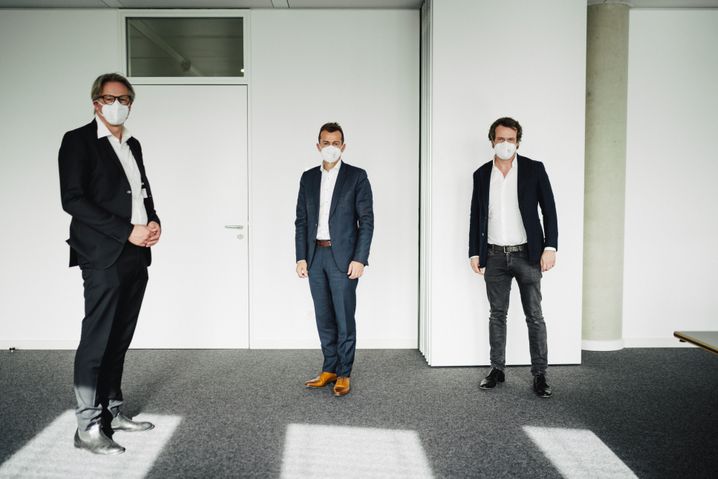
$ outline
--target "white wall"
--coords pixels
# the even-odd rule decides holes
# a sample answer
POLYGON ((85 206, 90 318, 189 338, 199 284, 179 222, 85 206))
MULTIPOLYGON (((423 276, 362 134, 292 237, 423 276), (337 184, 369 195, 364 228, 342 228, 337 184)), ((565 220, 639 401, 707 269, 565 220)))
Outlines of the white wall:
POLYGON ((344 155, 345 162, 366 169, 374 192, 375 230, 368 267, 358 285, 357 347, 413 348, 417 347, 419 107, 419 11, 321 10, 258 10, 252 12, 251 133, 250 175, 251 179, 250 242, 251 348, 310 347, 319 346, 308 282, 295 277, 294 222, 299 179, 305 169, 318 165, 320 160, 315 148, 319 126, 328 121, 338 121, 345 131, 347 148, 344 155))
MULTIPOLYGON (((545 275, 542 283, 544 315, 547 323, 550 364, 580 362, 585 83, 586 4, 575 0, 478 2, 471 0, 442 0, 432 2, 432 37, 430 155, 421 171, 430 171, 430 200, 422 228, 428 228, 427 256, 423 260, 430 298, 426 316, 428 340, 423 349, 431 365, 468 365, 489 364, 488 303, 483 279, 470 270, 468 256, 469 212, 473 171, 492 157, 487 137, 489 125, 499 116, 513 116, 524 126, 524 136, 519 153, 544 162, 553 186, 559 216, 559 249, 556 268, 545 275)), ((514 286, 508 324, 507 364, 530 364, 527 331, 517 289, 514 286)))
POLYGON ((716 290, 718 219, 715 208, 718 203, 718 168, 713 141, 718 130, 718 58, 715 49, 718 44, 718 10, 633 10, 630 15, 625 240, 623 333, 626 346, 678 346, 671 333, 676 330, 715 330, 717 326, 718 297, 716 290))
MULTIPOLYGON (((369 269, 359 287, 359 345, 415 345, 416 265, 417 178, 411 162, 416 156, 417 85, 408 72, 416 71, 416 12, 253 11, 255 94, 252 107, 252 170, 257 172, 251 242, 254 255, 252 280, 259 345, 317 345, 308 286, 293 277, 293 210, 299 174, 317 161, 312 148, 317 126, 329 118, 341 121, 347 129, 347 161, 367 168, 376 193, 377 231, 369 269), (286 318, 273 341, 265 318, 286 318), (268 209, 278 218, 276 231, 257 214, 268 209), (268 165, 287 167, 265 183, 268 165), (322 42, 321 29, 328 25, 336 39, 322 42), (329 58, 337 67, 324 71, 320 61, 329 58), (367 51, 357 48, 360 41, 369 43, 367 51), (267 291, 281 291, 282 302, 267 291), (401 194, 391 194, 398 181, 401 194), (398 139, 387 137, 387 126, 398 139)), ((546 275, 543 283, 551 362, 577 362, 580 336, 580 292, 584 120, 585 6, 573 1, 488 3, 468 0, 441 0, 434 5, 432 86, 431 199, 426 222, 432 260, 424 265, 432 296, 428 307, 431 337, 424 349, 435 365, 487 363, 487 306, 483 281, 468 270, 466 255, 471 172, 490 156, 485 132, 498 115, 512 114, 526 127, 521 152, 545 163, 552 180, 559 210, 560 246, 557 269, 546 275), (510 19, 511 36, 503 38, 495 19, 510 19), (503 61, 513 74, 499 82, 492 79, 503 61)), ((671 333, 677 329, 714 329, 717 302, 712 279, 718 260, 711 252, 718 222, 711 208, 718 198, 712 182, 717 173, 710 142, 716 128, 718 60, 712 49, 718 42, 718 13, 714 10, 632 10, 630 36, 624 311, 624 335, 627 345, 676 345, 671 333), (685 168, 681 163, 687 143, 693 148, 685 168), (684 251, 697 251, 697 259, 677 255, 684 251)), ((56 160, 62 133, 90 120, 89 84, 99 72, 122 70, 117 15, 114 10, 1 10, 0 15, 0 111, 4 120, 0 133, 0 202, 5 232, 0 238, 0 346, 75 346, 83 313, 79 270, 67 268, 67 216, 60 207, 56 160)), ((518 301, 514 301, 510 318, 509 361, 528 362, 526 334, 518 301)))
MULTIPOLYGON (((346 161, 367 169, 374 190, 376 229, 369 267, 359 285, 358 334, 359 347, 417 347, 418 223, 418 63, 419 19, 417 11, 321 11, 259 11, 252 11, 251 95, 251 223, 247 234, 250 244, 253 347, 312 347, 319 346, 308 285, 294 276, 293 220, 299 178, 304 169, 319 163, 314 148, 318 127, 326 121, 339 120, 347 132, 346 161)), ((0 347, 76 347, 83 315, 82 290, 79 270, 67 268, 69 216, 61 210, 56 155, 64 132, 92 120, 89 96, 90 83, 101 72, 122 70, 118 10, 0 10, 0 106, 4 120, 0 140, 3 150, 0 179, 0 201, 5 228, 0 240, 3 267, 0 272, 0 347)), ((148 294, 172 297, 173 293, 152 282, 148 294)))
POLYGON ((3 229, 0 244, 0 347, 53 347, 75 347, 78 341, 83 312, 81 276, 78 268, 68 269, 69 249, 64 241, 68 236, 69 216, 61 210, 57 162, 57 154, 63 133, 92 120, 90 96, 91 83, 100 72, 117 71, 120 67, 116 12, 104 10, 42 10, 28 11, 0 10, 0 108, 2 119, 0 134, 2 153, 0 161, 0 200, 3 229))

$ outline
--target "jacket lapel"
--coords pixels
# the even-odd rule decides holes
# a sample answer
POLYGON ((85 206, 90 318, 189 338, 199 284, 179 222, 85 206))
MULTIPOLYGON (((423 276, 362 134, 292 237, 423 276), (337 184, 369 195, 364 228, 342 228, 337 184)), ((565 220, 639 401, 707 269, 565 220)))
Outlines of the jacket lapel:
POLYGON ((104 164, 108 165, 113 164, 119 173, 119 175, 122 179, 124 185, 123 187, 130 191, 130 184, 124 169, 114 150, 110 144, 107 137, 97 139, 98 149, 104 164))
POLYGON ((127 142, 141 176, 142 186, 143 188, 146 187, 146 175, 143 162, 141 158, 141 151, 139 148, 139 144, 136 139, 132 136, 127 142))
POLYGON ((134 157, 138 167, 142 172, 141 160, 140 162, 141 155, 140 157, 140 151, 136 142, 132 136, 127 142, 131 152, 134 157))
POLYGON ((310 174, 308 188, 309 186, 310 199, 314 207, 312 211, 315 211, 318 217, 319 211, 321 188, 321 165, 310 174))
POLYGON ((528 165, 524 157, 517 155, 516 159, 518 168, 517 183, 517 196, 519 201, 519 205, 523 204, 521 201, 526 183, 527 176, 530 172, 528 170, 528 165))
POLYGON ((343 186, 346 181, 348 173, 348 164, 343 163, 338 173, 337 179, 334 190, 332 195, 332 199, 329 216, 332 216, 336 208, 340 195, 343 190, 343 186))
MULTIPOLYGON (((99 154, 105 163, 114 163, 122 174, 122 177, 126 179, 126 175, 123 167, 120 161, 110 143, 108 137, 97 138, 97 121, 95 118, 88 126, 88 134, 95 140, 99 154)), ((126 182, 129 186, 129 181, 126 182)))

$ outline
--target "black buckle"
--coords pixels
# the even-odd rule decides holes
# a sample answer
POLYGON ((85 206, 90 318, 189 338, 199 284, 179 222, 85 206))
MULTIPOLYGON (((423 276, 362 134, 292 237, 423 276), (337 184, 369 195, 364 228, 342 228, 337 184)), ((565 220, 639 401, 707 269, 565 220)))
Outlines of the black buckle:
POLYGON ((524 251, 523 245, 492 245, 492 249, 496 252, 501 252, 507 255, 511 253, 524 251))

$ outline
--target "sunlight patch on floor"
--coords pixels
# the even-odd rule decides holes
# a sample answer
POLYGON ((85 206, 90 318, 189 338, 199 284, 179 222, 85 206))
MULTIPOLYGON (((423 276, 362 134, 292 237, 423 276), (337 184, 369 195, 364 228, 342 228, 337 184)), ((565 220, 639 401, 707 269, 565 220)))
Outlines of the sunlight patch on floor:
POLYGON ((637 477, 618 457, 608 446, 591 431, 582 429, 550 428, 524 426, 523 429, 536 446, 540 449, 564 478, 568 479, 601 478, 613 478, 620 479, 637 477))
POLYGON ((281 479, 330 478, 341 477, 371 479, 394 478, 431 479, 433 475, 430 466, 418 435, 415 431, 341 426, 290 424, 287 428, 281 474, 281 479))
POLYGON ((155 423, 155 428, 149 431, 133 433, 123 432, 115 432, 113 439, 127 449, 124 454, 109 456, 96 455, 74 448, 73 439, 77 425, 74 411, 68 409, 0 466, 0 478, 77 478, 92 477, 132 479, 144 478, 169 440, 183 418, 177 416, 150 414, 141 414, 133 418, 139 421, 149 421, 155 423))

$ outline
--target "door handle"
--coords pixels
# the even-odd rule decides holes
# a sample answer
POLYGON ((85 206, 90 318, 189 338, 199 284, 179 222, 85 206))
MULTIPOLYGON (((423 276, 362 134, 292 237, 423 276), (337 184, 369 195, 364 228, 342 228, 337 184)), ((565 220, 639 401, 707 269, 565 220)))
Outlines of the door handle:
POLYGON ((244 225, 225 225, 225 228, 228 229, 244 229, 244 225))

